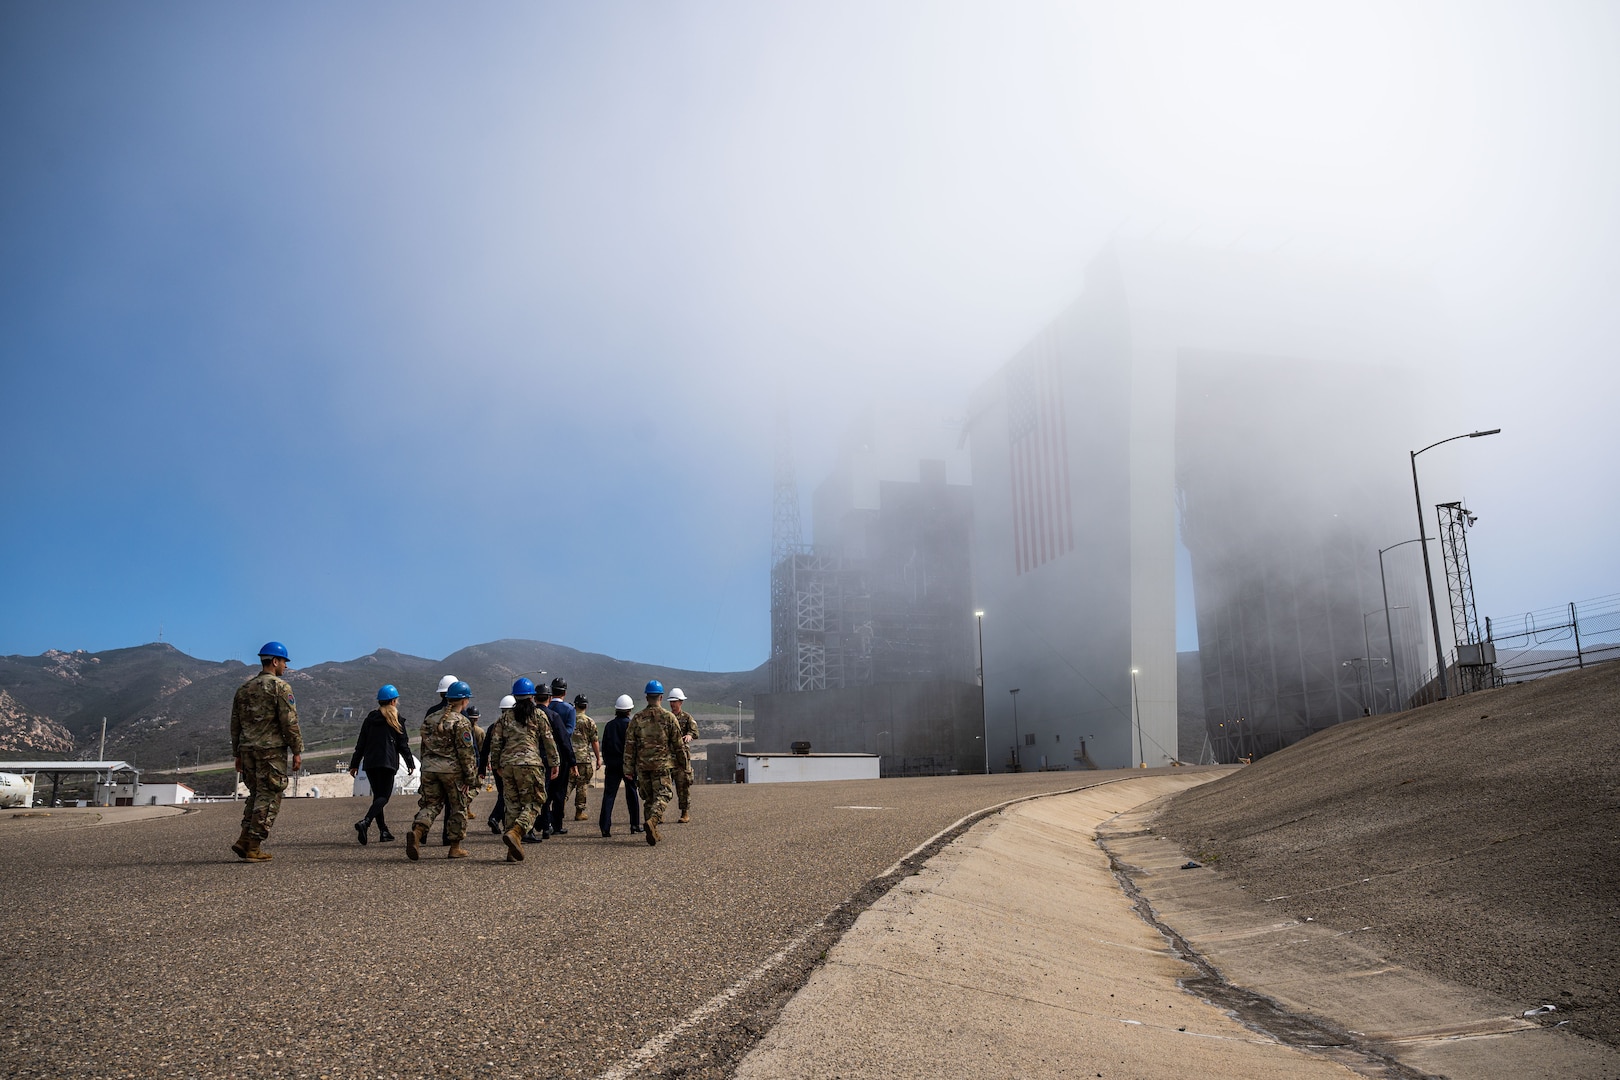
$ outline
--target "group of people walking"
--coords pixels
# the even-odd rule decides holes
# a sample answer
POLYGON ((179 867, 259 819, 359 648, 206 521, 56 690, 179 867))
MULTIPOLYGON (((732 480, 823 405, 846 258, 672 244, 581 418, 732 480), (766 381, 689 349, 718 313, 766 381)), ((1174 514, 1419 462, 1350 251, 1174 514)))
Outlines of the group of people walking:
MULTIPOLYGON (((694 779, 688 746, 699 730, 684 708, 685 695, 677 686, 667 695, 656 679, 644 686, 645 707, 631 715, 635 705, 628 693, 617 698, 614 718, 598 729, 583 694, 566 701, 567 680, 556 678, 548 685, 520 676, 500 703, 499 718, 485 729, 467 683, 448 674, 438 683, 439 701, 423 717, 416 757, 399 711, 400 691, 391 683, 379 688, 376 707, 363 721, 348 771, 355 777, 363 767, 372 791, 372 805, 354 827, 360 844, 368 843, 373 823, 381 842, 393 841, 384 815, 402 762, 407 772, 420 768, 418 809, 406 839, 406 857, 419 860, 435 820, 444 815, 442 841, 450 858, 463 858, 472 802, 486 778, 493 777, 498 796, 486 824, 503 839, 507 861, 523 861, 525 845, 568 833, 563 821, 568 794, 572 789, 576 821, 587 820, 588 789, 597 770, 603 773, 603 796, 598 821, 602 837, 611 836, 612 813, 620 785, 624 786, 631 833, 643 833, 649 846, 659 843, 665 807, 675 799, 682 823, 690 821, 690 787, 694 779)), ((240 836, 232 848, 243 860, 260 861, 272 858, 261 846, 273 825, 287 782, 287 759, 298 770, 303 750, 292 687, 282 678, 290 661, 284 644, 269 641, 260 652, 261 671, 238 689, 232 711, 233 754, 248 791, 240 836)))

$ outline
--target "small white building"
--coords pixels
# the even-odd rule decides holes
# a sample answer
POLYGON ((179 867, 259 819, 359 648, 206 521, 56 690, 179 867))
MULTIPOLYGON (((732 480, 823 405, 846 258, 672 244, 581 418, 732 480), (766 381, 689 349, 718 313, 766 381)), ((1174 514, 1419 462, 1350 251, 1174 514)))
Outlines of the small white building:
POLYGON ((745 753, 738 756, 738 767, 743 783, 791 782, 841 780, 877 780, 880 776, 880 755, 861 753, 745 753))
POLYGON ((177 783, 165 783, 151 784, 141 783, 134 792, 133 805, 180 805, 192 802, 196 797, 195 791, 186 785, 177 783))

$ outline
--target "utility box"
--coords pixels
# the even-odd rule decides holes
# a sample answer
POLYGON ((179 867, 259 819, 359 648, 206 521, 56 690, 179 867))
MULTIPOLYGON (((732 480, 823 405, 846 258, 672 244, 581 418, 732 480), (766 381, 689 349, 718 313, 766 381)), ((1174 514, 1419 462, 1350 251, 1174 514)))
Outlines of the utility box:
POLYGON ((737 757, 739 782, 750 783, 820 781, 832 780, 879 779, 881 760, 876 754, 794 753, 745 753, 737 757))
POLYGON ((1457 665, 1463 667, 1488 667, 1496 665, 1496 648, 1493 641, 1471 644, 1461 644, 1457 646, 1456 661, 1457 665))

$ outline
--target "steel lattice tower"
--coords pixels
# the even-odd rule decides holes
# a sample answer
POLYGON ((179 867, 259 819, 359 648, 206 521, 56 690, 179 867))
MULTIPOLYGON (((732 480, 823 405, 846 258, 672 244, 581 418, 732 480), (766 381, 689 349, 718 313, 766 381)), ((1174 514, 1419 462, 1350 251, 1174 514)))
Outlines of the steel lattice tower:
POLYGON ((1458 502, 1437 505, 1436 509, 1455 641, 1460 645, 1477 644, 1483 640, 1475 600, 1467 549, 1466 530, 1476 519, 1458 502))

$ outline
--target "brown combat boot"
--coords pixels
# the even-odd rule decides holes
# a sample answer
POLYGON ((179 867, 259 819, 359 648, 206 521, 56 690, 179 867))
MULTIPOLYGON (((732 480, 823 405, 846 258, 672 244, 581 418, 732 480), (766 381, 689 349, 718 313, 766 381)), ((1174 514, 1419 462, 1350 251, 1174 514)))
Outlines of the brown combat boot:
POLYGON ((574 819, 576 821, 582 821, 586 820, 586 812, 582 809, 576 809, 576 813, 574 819))
POLYGON ((679 818, 678 819, 678 823, 690 823, 690 818, 689 811, 684 809, 683 809, 679 818))
POLYGON ((428 829, 426 825, 419 823, 413 823, 410 835, 407 837, 406 854, 411 861, 416 861, 420 858, 419 847, 426 841, 428 829))
POLYGON ((247 828, 243 827, 239 836, 235 842, 231 845, 231 849, 239 858, 247 859, 251 840, 247 828))
POLYGON ((460 840, 451 841, 450 849, 447 853, 447 858, 454 859, 469 857, 469 852, 462 845, 460 840))
POLYGON ((271 853, 263 850, 260 845, 260 840, 256 838, 249 838, 245 858, 250 861, 269 861, 273 857, 271 853))
POLYGON ((516 825, 511 829, 506 831, 501 835, 507 850, 507 861, 522 861, 525 857, 522 845, 522 830, 516 825))
POLYGON ((645 820, 644 827, 646 841, 649 846, 655 846, 661 838, 657 827, 662 823, 661 815, 655 815, 645 820))

